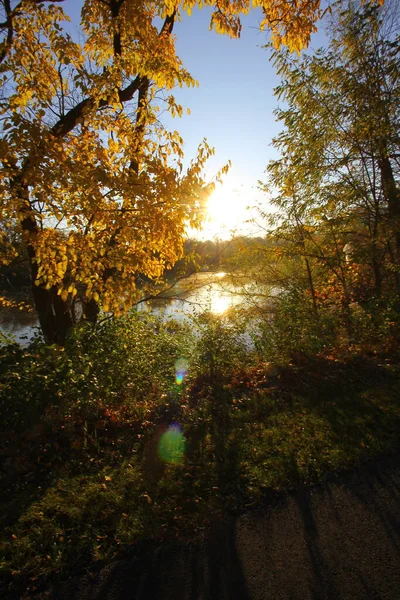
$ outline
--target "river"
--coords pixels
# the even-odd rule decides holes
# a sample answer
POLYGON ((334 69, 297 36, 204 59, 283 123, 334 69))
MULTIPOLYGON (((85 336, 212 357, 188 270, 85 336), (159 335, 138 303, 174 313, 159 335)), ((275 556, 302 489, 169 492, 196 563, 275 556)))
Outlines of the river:
MULTIPOLYGON (((165 318, 173 317, 179 320, 186 320, 207 310, 221 315, 231 308, 244 303, 251 293, 254 299, 254 290, 250 290, 249 284, 243 285, 233 283, 229 274, 222 272, 218 273, 197 273, 179 281, 159 298, 139 303, 137 309, 150 311, 165 318)), ((0 313, 0 331, 20 343, 25 344, 34 336, 35 332, 39 333, 38 322, 35 312, 28 313, 14 309, 2 309, 0 313)))

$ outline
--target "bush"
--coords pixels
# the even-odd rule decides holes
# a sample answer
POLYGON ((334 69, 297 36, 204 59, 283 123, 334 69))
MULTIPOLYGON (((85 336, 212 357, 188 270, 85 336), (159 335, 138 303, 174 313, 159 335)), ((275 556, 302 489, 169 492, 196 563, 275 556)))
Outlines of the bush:
POLYGON ((302 354, 308 356, 313 356, 323 351, 330 350, 335 344, 338 332, 341 326, 339 318, 331 308, 323 308, 319 311, 318 316, 314 313, 311 299, 301 291, 292 290, 281 293, 275 300, 275 304, 268 317, 259 323, 254 336, 255 347, 261 355, 269 360, 280 362, 288 360, 295 354, 302 354))
POLYGON ((234 370, 249 362, 251 353, 250 346, 241 324, 227 317, 207 312, 194 319, 196 330, 196 342, 193 350, 192 367, 192 375, 203 375, 225 377, 232 375, 234 370))
POLYGON ((350 306, 354 340, 355 345, 361 353, 375 352, 392 356, 398 351, 400 336, 400 326, 398 306, 398 300, 395 296, 395 298, 382 300, 380 299, 373 299, 361 304, 354 302, 350 306))
POLYGON ((53 426, 67 420, 77 423, 92 422, 105 415, 113 420, 134 417, 144 419, 147 413, 160 403, 167 404, 176 402, 180 394, 180 389, 175 382, 175 362, 181 358, 186 358, 192 347, 191 337, 188 327, 173 321, 162 322, 159 318, 145 314, 132 313, 123 318, 110 320, 95 328, 84 326, 76 329, 64 348, 49 346, 37 341, 25 349, 15 344, 0 348, 0 373, 2 381, 0 389, 0 414, 5 430, 25 430, 34 424, 49 417, 53 426))

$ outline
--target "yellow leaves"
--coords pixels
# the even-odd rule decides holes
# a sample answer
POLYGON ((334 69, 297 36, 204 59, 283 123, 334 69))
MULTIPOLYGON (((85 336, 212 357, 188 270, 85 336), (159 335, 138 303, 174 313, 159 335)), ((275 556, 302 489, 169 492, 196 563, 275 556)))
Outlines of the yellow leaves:
POLYGON ((298 52, 308 45, 311 33, 317 30, 315 24, 321 15, 320 6, 320 0, 301 0, 290 5, 286 0, 261 0, 259 4, 262 8, 265 17, 260 24, 261 29, 270 28, 272 35, 272 42, 275 48, 279 49, 283 45, 287 46, 289 50, 298 52))
POLYGON ((66 268, 66 264, 63 262, 59 262, 61 263, 56 264, 56 271, 57 275, 61 278, 63 278, 65 273, 66 268))
POLYGON ((119 150, 120 147, 118 143, 113 139, 109 139, 108 143, 109 151, 114 154, 116 154, 119 150))
MULTIPOLYGON (((164 0, 163 5, 164 3, 165 11, 165 15, 172 15, 172 14, 176 8, 176 0, 164 0)), ((193 2, 192 6, 194 4, 193 2)))
MULTIPOLYGON (((177 117, 177 116, 181 118, 183 114, 183 107, 175 102, 175 101, 174 97, 170 96, 168 99, 169 107, 169 109, 168 107, 170 113, 173 118, 177 117)), ((190 110, 189 113, 190 115, 190 110)))
MULTIPOLYGON (((173 264, 182 254, 182 239, 187 223, 197 224, 206 197, 215 185, 204 182, 203 169, 215 150, 204 140, 187 170, 183 170, 183 140, 177 131, 162 131, 158 123, 157 94, 160 87, 171 89, 176 86, 199 86, 198 82, 186 71, 175 50, 176 38, 167 31, 162 32, 155 27, 156 17, 171 15, 177 7, 175 0, 166 0, 161 3, 119 2, 119 17, 112 16, 109 3, 96 0, 84 0, 81 23, 87 40, 84 48, 72 41, 60 25, 67 19, 60 6, 40 2, 24 3, 16 21, 15 45, 6 65, 13 79, 6 99, 7 147, 1 153, 4 157, 3 164, 22 165, 27 157, 34 159, 26 179, 38 222, 44 228, 26 238, 35 252, 36 284, 49 289, 55 286, 64 302, 78 294, 103 305, 103 310, 118 313, 128 310, 137 295, 135 279, 138 272, 154 280, 161 276, 166 265, 173 264), (49 107, 56 112, 67 114, 77 98, 89 98, 67 134, 51 132, 49 107), (130 103, 121 102, 121 89, 138 76, 148 78, 151 83, 144 109, 134 114, 137 92, 130 103), (120 34, 123 52, 115 52, 115 32, 120 34)), ((302 0, 290 4, 285 0, 252 0, 253 7, 261 7, 265 16, 264 26, 271 26, 277 45, 285 43, 295 50, 303 44, 312 29, 318 0, 302 0)), ((213 10, 211 26, 219 33, 240 37, 240 17, 251 9, 249 0, 205 0, 213 10)), ((171 94, 167 99, 167 109, 173 117, 181 117, 185 111, 171 94)), ((195 0, 183 0, 182 9, 189 14, 203 3, 195 0)), ((7 212, 22 215, 17 199, 9 197, 7 212)), ((224 178, 230 167, 227 162, 216 177, 224 178)))
POLYGON ((20 93, 19 94, 15 99, 15 104, 21 107, 21 108, 25 108, 28 104, 33 95, 33 90, 28 88, 23 90, 22 89, 20 93))
MULTIPOLYGON (((60 286, 66 274, 68 266, 68 245, 60 232, 52 228, 48 228, 40 232, 31 242, 34 246, 36 255, 34 261, 37 266, 37 274, 35 284, 40 285, 44 284, 48 290, 53 285, 60 286)), ((63 290, 63 287, 59 287, 60 295, 63 290)))
POLYGON ((228 172, 231 167, 231 161, 229 160, 227 164, 220 170, 222 176, 228 175, 227 174, 228 172))
POLYGON ((31 2, 24 2, 22 9, 15 13, 13 20, 14 32, 12 43, 12 50, 8 55, 5 62, 8 73, 12 74, 13 84, 10 88, 11 93, 8 98, 8 104, 14 113, 23 114, 28 106, 40 115, 40 109, 47 110, 53 99, 58 87, 62 88, 57 67, 57 63, 62 56, 63 62, 81 66, 84 61, 81 55, 79 48, 60 27, 60 22, 69 20, 63 12, 61 7, 57 7, 52 4, 31 2))
POLYGON ((0 308, 5 309, 9 308, 16 309, 26 312, 31 312, 32 310, 32 306, 23 301, 18 301, 14 299, 10 298, 6 296, 0 295, 0 308))

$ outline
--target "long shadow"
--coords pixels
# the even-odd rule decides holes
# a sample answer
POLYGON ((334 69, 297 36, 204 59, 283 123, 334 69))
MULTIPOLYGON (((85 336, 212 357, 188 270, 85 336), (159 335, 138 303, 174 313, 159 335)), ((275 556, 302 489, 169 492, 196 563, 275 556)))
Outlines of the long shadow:
POLYGON ((367 510, 377 518, 383 527, 387 537, 394 549, 400 554, 400 518, 399 514, 400 502, 400 491, 399 484, 393 477, 393 468, 397 468, 400 481, 399 463, 398 459, 392 457, 372 462, 361 471, 363 477, 362 481, 363 485, 354 484, 349 486, 349 490, 367 510), (379 501, 379 497, 382 492, 390 498, 390 502, 385 502, 383 506, 379 501))
MULTIPOLYGON (((312 598, 315 600, 337 600, 341 598, 346 597, 343 588, 343 580, 336 579, 335 572, 337 566, 332 558, 325 552, 320 539, 320 534, 317 522, 313 512, 310 490, 307 489, 295 495, 295 500, 302 518, 304 527, 304 536, 313 576, 312 583, 312 598)), ((377 590, 373 589, 366 581, 362 574, 351 569, 347 557, 346 559, 349 570, 348 578, 350 581, 356 578, 363 589, 363 598, 377 598, 377 590)), ((336 552, 346 555, 346 551, 341 544, 343 538, 339 537, 331 540, 330 545, 335 548, 336 552)), ((345 529, 338 527, 339 534, 341 533, 345 535, 345 529)))
POLYGON ((319 534, 316 521, 312 510, 311 497, 308 490, 304 490, 295 496, 295 500, 302 518, 304 527, 304 536, 307 549, 313 574, 312 587, 312 592, 314 600, 327 599, 335 600, 340 597, 336 584, 332 575, 332 571, 319 547, 319 534))
MULTIPOLYGON (((204 544, 189 545, 169 544, 158 549, 154 543, 148 542, 141 544, 130 557, 108 566, 92 579, 82 578, 75 582, 72 587, 66 587, 53 597, 62 600, 109 600, 113 599, 152 600, 251 600, 243 567, 236 546, 236 522, 233 516, 218 525, 204 544)), ((210 467, 215 469, 222 508, 227 508, 232 484, 236 484, 240 478, 237 444, 230 426, 230 398, 222 386, 215 385, 213 391, 215 401, 212 405, 212 421, 211 430, 206 428, 193 440, 191 449, 192 457, 202 461, 201 441, 206 433, 211 435, 215 461, 210 467)), ((321 543, 318 521, 314 512, 310 491, 306 489, 294 496, 304 527, 304 537, 312 575, 312 599, 317 600, 336 600, 342 597, 339 580, 335 574, 335 566, 321 543)), ((369 498, 374 495, 374 483, 364 490, 350 489, 363 505, 368 504, 377 513, 384 523, 393 544, 397 543, 398 521, 394 513, 387 514, 369 498)), ((356 568, 350 576, 358 581, 365 598, 379 597, 361 571, 356 568)), ((398 491, 396 480, 384 474, 380 477, 394 499, 398 491)), ((154 465, 147 456, 150 472, 154 472, 155 485, 159 478, 158 463, 154 465)), ((315 412, 329 410, 312 402, 315 412)), ((342 424, 338 422, 333 424, 339 433, 342 424)), ((341 523, 340 530, 346 529, 341 523)), ((330 512, 335 520, 335 513, 330 512)))
POLYGON ((0 472, 0 494, 1 502, 0 529, 11 527, 28 508, 32 504, 40 499, 52 485, 57 476, 57 469, 59 465, 52 462, 49 467, 49 461, 43 461, 42 464, 38 462, 40 456, 38 452, 34 455, 29 449, 25 450, 22 444, 20 445, 17 452, 12 455, 11 458, 4 460, 0 472))
MULTIPOLYGON (((237 600, 250 600, 243 568, 238 554, 236 540, 236 518, 231 514, 222 521, 216 521, 205 542, 193 544, 166 544, 157 549, 155 542, 144 542, 137 546, 131 557, 107 566, 91 580, 87 577, 78 578, 58 591, 54 597, 63 600, 74 598, 78 600, 115 600, 119 599, 146 600, 237 600)), ((221 507, 226 508, 227 501, 232 483, 237 482, 237 451, 234 439, 228 439, 230 416, 230 397, 221 386, 215 385, 213 389, 212 421, 210 430, 201 430, 202 438, 207 432, 211 433, 215 462, 214 467, 219 490, 221 507)), ((144 468, 148 478, 154 477, 154 487, 162 474, 160 465, 155 460, 157 442, 167 424, 162 423, 153 436, 144 455, 144 468)), ((191 439, 191 458, 201 459, 202 451, 200 439, 191 439)))
MULTIPOLYGON (((343 597, 343 569, 349 572, 347 583, 351 587, 357 581, 365 598, 380 598, 386 586, 386 579, 391 568, 395 569, 395 563, 400 564, 400 462, 398 456, 382 457, 352 472, 346 473, 323 485, 315 486, 312 490, 308 488, 293 495, 304 525, 304 535, 313 575, 313 599, 318 600, 329 600, 343 597), (328 514, 330 530, 336 535, 329 540, 329 529, 324 531, 321 538, 321 514, 328 514), (341 501, 343 494, 350 500, 350 505, 341 501), (375 566, 374 574, 370 573, 368 565, 375 566), (375 538, 379 543, 379 548, 373 547, 375 538), (323 512, 318 516, 318 509, 324 505, 323 512), (359 563, 354 556, 354 550, 360 559, 359 563), (366 512, 370 515, 370 520, 366 520, 366 512), (340 573, 337 578, 335 573, 338 568, 340 573)), ((392 596, 389 592, 389 597, 397 597, 396 593, 392 596)))
MULTIPOLYGON (((206 562, 208 578, 206 582, 205 599, 250 600, 250 597, 242 565, 237 551, 236 536, 236 520, 232 516, 210 539, 207 544, 206 555, 206 562)), ((197 600, 199 597, 198 590, 193 586, 192 600, 197 600)), ((207 579, 204 575, 198 579, 203 582, 207 579)))
MULTIPOLYGON (((369 565, 373 558, 373 548, 366 547, 362 537, 369 525, 364 522, 364 506, 375 514, 387 524, 386 501, 380 505, 377 490, 381 485, 392 502, 399 504, 400 500, 396 495, 397 475, 393 468, 398 462, 389 460, 381 472, 364 468, 355 473, 338 478, 336 482, 303 489, 292 495, 301 519, 306 552, 298 566, 304 561, 310 567, 311 581, 310 591, 307 600, 336 600, 349 597, 368 599, 383 597, 381 593, 389 592, 389 598, 397 598, 396 591, 389 591, 385 579, 387 572, 385 564, 378 564, 375 576, 370 576, 369 565), (349 499, 353 495, 357 500, 359 508, 342 501, 343 491, 349 499), (355 524, 348 535, 349 519, 355 518, 355 524), (323 518, 329 519, 326 530, 323 518)), ((157 547, 155 542, 142 542, 129 557, 106 567, 93 578, 80 578, 53 596, 56 600, 120 600, 124 599, 143 600, 252 600, 242 562, 239 556, 236 537, 237 523, 234 515, 217 524, 205 542, 196 544, 170 544, 157 547)), ((293 588, 287 588, 278 597, 296 599, 293 588)), ((395 548, 390 561, 400 554, 400 550, 395 548)), ((390 510, 390 518, 399 521, 394 511, 390 510)), ((268 548, 268 534, 271 530, 267 528, 265 542, 268 548)), ((261 524, 264 518, 262 512, 257 523, 261 524)), ((279 560, 285 560, 285 556, 278 555, 279 560)))
POLYGON ((250 600, 242 566, 236 549, 235 528, 235 519, 232 518, 217 529, 204 544, 193 546, 171 544, 158 548, 151 542, 145 542, 139 545, 131 557, 108 566, 94 577, 84 576, 60 587, 52 597, 56 600, 220 600, 250 600))

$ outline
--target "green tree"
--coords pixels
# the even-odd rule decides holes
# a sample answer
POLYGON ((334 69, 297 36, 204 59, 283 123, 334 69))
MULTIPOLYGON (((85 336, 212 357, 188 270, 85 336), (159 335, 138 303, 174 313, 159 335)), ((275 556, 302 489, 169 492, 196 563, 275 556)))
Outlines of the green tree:
POLYGON ((349 305, 353 284, 351 271, 356 265, 365 264, 365 276, 373 281, 371 293, 380 298, 383 282, 388 293, 395 287, 399 295, 400 248, 398 244, 400 231, 399 218, 399 111, 399 38, 395 31, 397 16, 389 4, 385 9, 369 3, 357 12, 353 2, 332 24, 330 46, 312 56, 304 56, 296 60, 286 52, 275 53, 275 60, 283 81, 277 90, 278 97, 286 101, 287 106, 276 112, 286 129, 273 142, 283 157, 269 165, 270 179, 265 189, 275 186, 278 190, 274 203, 278 210, 279 232, 286 228, 299 256, 303 256, 312 296, 310 260, 324 266, 341 286, 345 306, 349 305))

